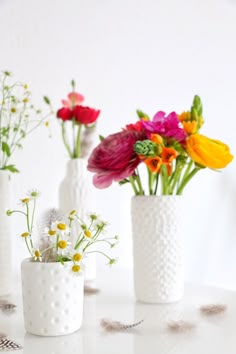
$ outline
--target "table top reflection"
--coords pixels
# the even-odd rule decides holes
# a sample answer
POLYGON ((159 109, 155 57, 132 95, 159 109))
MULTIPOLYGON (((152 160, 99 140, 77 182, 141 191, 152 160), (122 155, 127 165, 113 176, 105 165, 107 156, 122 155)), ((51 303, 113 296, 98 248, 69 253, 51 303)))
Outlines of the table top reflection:
POLYGON ((99 289, 99 293, 85 296, 83 325, 80 330, 70 335, 55 337, 41 337, 28 334, 24 331, 20 284, 15 287, 15 293, 9 298, 17 304, 17 311, 10 315, 0 314, 0 332, 6 333, 14 340, 22 345, 24 349, 13 352, 21 354, 63 354, 67 353, 74 354, 147 354, 195 354, 204 353, 211 354, 224 353, 231 354, 235 353, 236 343, 235 329, 236 313, 236 293, 224 289, 202 286, 186 285, 184 300, 177 303, 165 305, 153 305, 136 302, 133 293, 132 274, 126 271, 118 270, 103 271, 101 276, 91 285, 99 289), (101 318, 108 318, 126 323, 132 323, 144 319, 144 322, 134 329, 113 333, 104 332, 100 325, 101 318), (199 306, 213 303, 227 304, 227 309, 225 313, 206 317, 200 313, 199 306), (168 322, 182 320, 195 324, 195 328, 185 332, 177 333, 170 332, 167 326, 168 322))

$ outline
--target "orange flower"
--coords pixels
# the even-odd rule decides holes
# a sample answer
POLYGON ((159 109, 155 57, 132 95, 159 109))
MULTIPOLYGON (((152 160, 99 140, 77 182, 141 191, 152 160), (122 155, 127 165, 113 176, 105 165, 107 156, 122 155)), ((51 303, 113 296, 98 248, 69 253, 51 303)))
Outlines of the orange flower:
POLYGON ((185 131, 188 135, 189 135, 193 134, 197 132, 197 123, 194 119, 193 121, 183 121, 182 124, 185 131))
POLYGON ((188 110, 187 112, 182 112, 182 113, 178 115, 178 118, 180 122, 187 121, 189 121, 191 118, 191 114, 188 110))
POLYGON ((205 167, 216 169, 220 169, 225 167, 232 161, 233 157, 228 146, 222 142, 218 140, 211 139, 203 135, 199 134, 193 134, 188 138, 186 148, 187 152, 193 161, 205 167))
POLYGON ((160 157, 157 156, 153 158, 147 158, 144 162, 148 167, 151 171, 153 173, 159 172, 161 166, 162 160, 160 157))
POLYGON ((163 149, 161 155, 163 163, 165 163, 170 164, 175 158, 176 160, 176 158, 178 154, 176 150, 172 148, 163 147, 163 149))
POLYGON ((150 140, 155 143, 158 144, 162 144, 163 140, 163 138, 158 134, 151 134, 150 140))

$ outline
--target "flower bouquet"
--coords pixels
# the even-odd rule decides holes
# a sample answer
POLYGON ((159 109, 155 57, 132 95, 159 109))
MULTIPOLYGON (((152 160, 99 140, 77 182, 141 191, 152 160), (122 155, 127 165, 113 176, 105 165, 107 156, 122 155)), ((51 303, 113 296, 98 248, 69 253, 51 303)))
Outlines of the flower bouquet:
POLYGON ((204 122, 202 104, 199 96, 195 96, 190 110, 179 114, 172 112, 169 115, 162 111, 158 111, 151 120, 148 115, 141 111, 137 111, 140 120, 133 124, 129 124, 120 132, 110 135, 101 141, 99 145, 92 151, 88 161, 88 170, 95 173, 93 180, 94 185, 98 188, 106 188, 110 186, 113 181, 117 181, 121 184, 130 183, 134 191, 135 195, 174 195, 172 194, 180 195, 188 183, 196 173, 207 167, 216 170, 224 168, 233 159, 228 146, 221 141, 209 138, 199 133, 204 122), (148 176, 148 189, 145 191, 139 171, 139 166, 142 164, 146 165, 148 176))
POLYGON ((179 114, 172 112, 168 114, 162 111, 158 111, 151 120, 147 114, 137 110, 139 119, 136 123, 127 125, 122 131, 105 137, 92 152, 88 160, 88 170, 94 173, 93 182, 97 188, 108 188, 114 180, 122 185, 126 183, 131 185, 135 195, 132 199, 131 207, 133 239, 134 285, 137 300, 150 303, 167 303, 177 301, 182 298, 184 290, 184 271, 182 250, 183 246, 182 238, 183 234, 181 223, 183 213, 182 208, 182 194, 186 186, 195 175, 206 168, 218 170, 227 166, 233 159, 228 146, 221 141, 212 139, 199 133, 204 122, 202 104, 199 96, 195 96, 190 110, 179 114))
POLYGON ((111 265, 115 263, 115 259, 110 257, 100 246, 104 244, 111 249, 117 244, 118 236, 110 237, 106 235, 107 223, 102 220, 94 213, 89 214, 85 221, 78 216, 77 210, 73 210, 66 214, 54 209, 48 211, 42 221, 39 230, 39 236, 37 240, 36 236, 36 230, 34 224, 37 200, 39 194, 35 189, 25 197, 21 199, 22 209, 8 210, 6 215, 20 214, 25 219, 26 229, 19 234, 25 244, 29 254, 30 258, 23 261, 21 267, 23 299, 25 323, 26 330, 31 333, 45 336, 60 335, 75 332, 80 326, 82 321, 84 281, 83 274, 83 262, 85 255, 96 252, 100 254, 108 260, 108 264, 111 265), (71 228, 74 223, 77 223, 79 231, 75 238, 71 238, 71 228))
MULTIPOLYGON (((68 94, 66 99, 62 99, 62 105, 64 106, 57 110, 57 118, 61 121, 61 126, 62 140, 66 149, 70 159, 82 158, 88 155, 91 143, 90 135, 93 134, 100 111, 83 105, 84 99, 83 95, 75 91, 75 81, 73 80, 71 81, 72 91, 68 94), (69 136, 72 136, 72 139, 69 139, 69 136)), ((51 105, 49 98, 45 96, 44 99, 47 104, 51 105)))

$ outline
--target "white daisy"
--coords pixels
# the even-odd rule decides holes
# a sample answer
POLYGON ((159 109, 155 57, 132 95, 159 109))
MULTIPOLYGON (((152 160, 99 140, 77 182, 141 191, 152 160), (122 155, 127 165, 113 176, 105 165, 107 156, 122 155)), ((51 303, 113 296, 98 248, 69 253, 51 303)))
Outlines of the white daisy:
POLYGON ((52 223, 52 229, 55 230, 63 236, 64 235, 68 235, 70 233, 71 229, 67 224, 62 221, 57 221, 52 223))
POLYGON ((34 261, 40 261, 41 263, 42 259, 42 254, 41 253, 38 249, 34 249, 36 250, 33 250, 33 257, 34 261))

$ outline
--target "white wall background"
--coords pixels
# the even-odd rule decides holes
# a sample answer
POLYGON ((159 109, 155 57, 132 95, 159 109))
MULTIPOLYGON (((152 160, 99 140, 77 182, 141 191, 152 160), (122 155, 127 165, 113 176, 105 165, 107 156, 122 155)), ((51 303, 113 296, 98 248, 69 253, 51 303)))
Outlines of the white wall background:
MULTIPOLYGON (((235 155, 236 103, 236 0, 69 0, 39 0, 0 0, 0 70, 11 70, 16 78, 30 83, 35 104, 43 107, 42 96, 47 93, 56 108, 60 108, 60 99, 65 97, 70 88, 69 84, 72 78, 76 79, 78 91, 86 96, 88 105, 102 109, 98 125, 98 133, 106 135, 117 131, 126 124, 136 121, 135 110, 139 108, 152 115, 159 110, 180 112, 190 106, 194 94, 199 94, 203 100, 205 123, 202 133, 227 142, 235 155)), ((236 289, 235 275, 236 271, 236 202, 235 161, 220 174, 205 170, 194 179, 185 192, 186 203, 185 228, 186 279, 203 283, 210 283, 236 289)), ((58 186, 64 175, 67 158, 62 142, 58 123, 55 118, 51 125, 53 138, 49 139, 46 128, 40 129, 25 141, 24 150, 15 155, 15 162, 22 172, 12 178, 13 203, 31 188, 35 187, 41 191, 40 210, 57 204, 58 186)), ((97 208, 110 223, 110 232, 120 234, 120 244, 116 251, 119 258, 118 267, 132 268, 130 209, 131 188, 114 185, 107 190, 95 191, 97 208)), ((15 263, 17 267, 24 256, 24 248, 16 234, 20 231, 15 222, 14 227, 15 263)))

